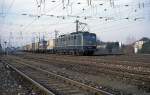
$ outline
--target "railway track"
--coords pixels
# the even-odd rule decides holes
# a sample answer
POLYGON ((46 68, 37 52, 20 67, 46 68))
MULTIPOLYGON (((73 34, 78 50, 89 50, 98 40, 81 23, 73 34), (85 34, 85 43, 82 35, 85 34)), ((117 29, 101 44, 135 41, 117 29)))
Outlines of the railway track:
MULTIPOLYGON (((120 69, 118 70, 113 68, 101 67, 93 67, 92 65, 88 66, 89 65, 85 66, 87 65, 84 66, 76 64, 74 65, 69 65, 74 63, 68 63, 70 64, 66 63, 66 64, 62 61, 59 62, 59 63, 52 61, 49 60, 44 58, 44 59, 41 57, 31 57, 30 55, 30 58, 24 58, 27 59, 29 62, 29 60, 31 61, 35 60, 33 61, 38 63, 44 63, 42 64, 46 63, 45 65, 49 63, 51 64, 49 65, 54 65, 54 66, 62 68, 66 68, 72 71, 76 71, 77 69, 77 72, 88 74, 92 74, 92 75, 94 74, 99 75, 97 74, 101 73, 113 76, 122 78, 126 80, 131 84, 133 84, 139 87, 139 88, 146 89, 148 92, 147 88, 148 89, 150 88, 149 84, 150 84, 149 78, 150 80, 149 76, 145 75, 147 76, 142 75, 142 73, 137 72, 136 74, 133 72, 127 73, 130 71, 124 71, 120 69)), ((44 66, 43 64, 43 66, 41 65, 43 68, 44 66)), ((35 65, 34 63, 33 65, 35 65)))
MULTIPOLYGON (((47 90, 47 89, 37 82, 33 80, 22 72, 17 69, 13 66, 5 62, 0 63, 3 64, 8 71, 9 69, 9 73, 10 71, 12 75, 16 82, 17 80, 19 87, 15 87, 12 86, 13 84, 11 86, 10 83, 8 81, 5 83, 9 83, 7 85, 9 84, 10 85, 9 88, 8 86, 9 90, 7 88, 1 91, 5 92, 5 93, 1 93, 2 95, 6 95, 7 92, 7 95, 21 95, 19 94, 24 95, 33 95, 31 94, 40 95, 54 95, 53 93, 47 90), (22 90, 18 92, 18 89, 21 89, 22 87, 22 90), (6 92, 5 91, 6 89, 6 92), (16 91, 13 91, 14 90, 16 91)), ((14 84, 14 85, 16 86, 16 84, 14 84)))
MULTIPOLYGON (((104 73, 105 74, 109 74, 113 76, 121 77, 122 78, 127 78, 125 79, 130 81, 130 83, 137 85, 139 87, 143 88, 147 87, 145 88, 149 89, 150 79, 150 72, 142 71, 131 70, 135 67, 129 67, 132 69, 128 70, 130 69, 126 69, 118 67, 117 68, 117 64, 114 64, 113 67, 110 63, 110 65, 106 65, 107 63, 105 64, 104 62, 104 66, 101 62, 100 65, 95 64, 97 65, 95 66, 92 64, 85 66, 87 65, 83 64, 81 66, 81 63, 78 67, 78 64, 74 65, 67 64, 68 65, 62 64, 66 61, 62 62, 64 61, 60 61, 60 64, 56 63, 58 64, 54 64, 55 66, 59 66, 63 68, 64 66, 64 68, 68 66, 67 65, 69 66, 69 68, 67 69, 74 70, 74 68, 78 68, 78 72, 79 71, 83 73, 94 74, 104 73)), ((43 57, 37 57, 39 56, 34 57, 30 56, 29 60, 31 58, 33 60, 43 62, 50 62, 52 63, 48 57, 48 59, 43 57)), ((73 58, 72 60, 70 59, 65 58, 62 60, 67 60, 68 63, 71 60, 71 62, 74 62, 73 58)), ((77 64, 79 60, 77 60, 76 62, 77 64)), ((26 58, 25 56, 24 58, 26 58)), ((58 59, 57 61, 59 61, 58 59)), ((83 60, 82 62, 84 62, 83 60)), ((27 58, 28 60, 28 57, 27 58)))
POLYGON ((81 68, 88 67, 86 68, 90 67, 92 70, 92 67, 96 69, 103 68, 115 71, 117 71, 131 73, 137 75, 141 75, 141 78, 146 77, 144 78, 148 77, 149 79, 150 73, 150 68, 145 67, 147 68, 142 67, 138 66, 140 67, 134 66, 131 62, 130 64, 128 63, 129 65, 121 63, 119 64, 115 63, 111 63, 109 64, 105 62, 101 61, 103 62, 99 62, 99 60, 96 64, 96 61, 92 61, 92 63, 90 63, 87 59, 85 62, 85 59, 80 60, 82 59, 74 60, 76 59, 62 58, 63 59, 59 58, 55 59, 56 58, 47 58, 40 56, 42 57, 36 56, 37 57, 30 56, 26 56, 22 58, 29 59, 34 59, 35 61, 52 62, 50 61, 54 60, 59 62, 60 60, 60 63, 68 62, 72 63, 76 63, 76 65, 79 65, 83 67, 81 68))
MULTIPOLYGON (((140 67, 149 68, 150 68, 150 61, 146 62, 143 61, 145 60, 149 60, 149 57, 144 58, 144 60, 142 57, 142 59, 139 57, 134 57, 134 55, 132 59, 132 56, 128 58, 129 57, 125 56, 124 60, 123 57, 121 57, 117 58, 113 56, 111 57, 107 57, 91 56, 76 56, 76 57, 69 55, 64 55, 66 56, 62 55, 56 55, 40 54, 34 54, 30 53, 28 54, 27 55, 28 56, 32 57, 34 56, 39 57, 40 55, 40 58, 56 59, 63 60, 71 61, 75 61, 77 62, 82 61, 82 63, 89 63, 89 62, 96 65, 101 64, 99 63, 112 64, 126 66, 140 67)), ((26 54, 25 53, 25 58, 26 56, 26 54)))
MULTIPOLYGON (((47 95, 112 95, 112 94, 102 90, 97 89, 81 83, 75 81, 64 77, 48 71, 44 70, 40 68, 35 67, 31 65, 24 63, 26 62, 20 61, 22 62, 16 61, 18 62, 7 63, 9 66, 17 71, 22 73, 24 75, 28 76, 28 78, 29 78, 40 85, 41 88, 49 94, 47 95)), ((5 60, 4 62, 6 62, 5 60)))
POLYGON ((138 55, 127 55, 115 56, 111 56, 107 57, 103 56, 101 58, 108 60, 113 60, 122 61, 126 61, 138 63, 150 63, 150 59, 149 61, 150 55, 144 55, 140 54, 138 55))

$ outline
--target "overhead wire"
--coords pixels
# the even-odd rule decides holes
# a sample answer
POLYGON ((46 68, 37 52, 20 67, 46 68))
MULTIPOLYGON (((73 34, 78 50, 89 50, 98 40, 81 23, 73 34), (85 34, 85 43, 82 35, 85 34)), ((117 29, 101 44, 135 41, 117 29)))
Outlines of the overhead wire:
POLYGON ((102 26, 102 28, 103 28, 103 27, 102 26))
POLYGON ((9 7, 8 8, 7 14, 8 13, 9 13, 11 9, 12 8, 15 1, 16 0, 12 0, 12 2, 11 2, 9 7))
MULTIPOLYGON (((119 20, 118 18, 117 20, 119 20)), ((55 8, 54 7, 54 9, 55 9, 55 8)), ((50 11, 51 11, 51 10, 50 9, 50 11)), ((31 23, 32 25, 32 22, 31 23)), ((94 28, 94 27, 93 26, 93 28, 94 28)))
POLYGON ((31 28, 31 25, 39 18, 36 18, 34 19, 29 23, 23 27, 22 26, 20 30, 22 33, 26 31, 26 29, 27 31, 30 26, 31 28), (22 31, 23 31, 23 32, 22 32, 22 31))
MULTIPOLYGON (((136 22, 131 22, 127 24, 125 24, 119 25, 121 26, 120 27, 115 27, 113 26, 115 25, 112 25, 108 27, 109 26, 103 27, 99 27, 96 29, 93 30, 95 31, 96 30, 100 30, 102 32, 108 32, 108 30, 112 32, 112 30, 114 30, 118 31, 118 29, 121 29, 119 28, 121 27, 122 30, 122 25, 123 27, 126 26, 126 27, 132 25, 133 24, 142 23, 141 21, 137 21, 139 22, 134 23, 136 22)), ((118 26, 117 24, 116 26, 118 26)), ((128 28, 127 27, 127 29, 128 29, 128 28)))
MULTIPOLYGON (((23 26, 22 30, 25 29, 28 30, 25 28, 29 28, 31 25, 32 24, 37 20, 39 20, 41 17, 39 18, 37 19, 37 18, 32 21, 30 22, 32 23, 30 23, 24 27, 23 26)), ((53 8, 54 9, 57 7, 53 8)), ((52 11, 51 9, 50 11, 52 11)), ((24 31, 25 31, 26 30, 24 30, 24 31)))
MULTIPOLYGON (((116 19, 115 21, 117 21, 116 19)), ((98 23, 97 25, 99 25, 98 23)), ((124 18, 123 17, 123 19, 124 19, 124 18)))
MULTIPOLYGON (((107 32, 112 33, 112 32, 115 33, 115 31, 118 35, 123 35, 121 33, 124 32, 128 31, 128 29, 138 29, 135 27, 135 23, 133 23, 131 24, 119 27, 114 28, 116 29, 112 28, 114 29, 101 30, 101 32, 96 35, 98 36, 100 36, 103 37, 101 36, 106 34, 104 33, 109 33, 107 32), (133 26, 134 26, 134 27, 133 28, 133 26), (119 33, 120 31, 120 34, 119 33)), ((141 23, 136 23, 136 27, 138 25, 141 25, 141 23)), ((133 32, 134 32, 136 31, 132 31, 133 36, 135 36, 133 32)), ((131 31, 130 30, 130 32, 131 32, 131 31)), ((141 30, 141 32, 142 32, 142 31, 141 30)), ((109 35, 108 34, 108 36, 109 36, 109 35)), ((125 37, 125 36, 124 35, 124 37, 125 37)), ((117 39, 117 38, 116 37, 116 39, 117 39)))
POLYGON ((2 0, 1 11, 2 11, 1 14, 2 18, 5 14, 4 10, 6 9, 4 9, 5 5, 5 0, 2 0))

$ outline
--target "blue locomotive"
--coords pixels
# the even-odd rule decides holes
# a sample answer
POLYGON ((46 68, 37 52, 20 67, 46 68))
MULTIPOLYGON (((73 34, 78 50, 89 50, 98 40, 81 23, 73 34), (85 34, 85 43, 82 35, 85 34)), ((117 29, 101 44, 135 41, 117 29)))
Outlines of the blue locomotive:
POLYGON ((79 32, 74 32, 70 34, 66 35, 68 34, 65 35, 61 35, 57 38, 55 40, 55 51, 56 53, 65 54, 80 55, 92 55, 96 49, 96 34, 94 33, 85 32, 77 31, 79 32))

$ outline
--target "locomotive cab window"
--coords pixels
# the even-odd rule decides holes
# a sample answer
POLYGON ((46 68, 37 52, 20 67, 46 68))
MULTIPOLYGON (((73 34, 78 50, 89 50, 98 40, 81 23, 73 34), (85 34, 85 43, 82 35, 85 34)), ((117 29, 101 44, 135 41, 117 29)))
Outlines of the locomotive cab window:
POLYGON ((96 35, 92 34, 85 34, 83 37, 84 41, 83 39, 84 45, 96 45, 96 35))
POLYGON ((75 37, 71 36, 71 40, 75 39, 73 38, 75 37))
POLYGON ((74 39, 76 39, 76 35, 75 34, 74 39))
POLYGON ((70 40, 70 36, 69 35, 68 40, 70 40))

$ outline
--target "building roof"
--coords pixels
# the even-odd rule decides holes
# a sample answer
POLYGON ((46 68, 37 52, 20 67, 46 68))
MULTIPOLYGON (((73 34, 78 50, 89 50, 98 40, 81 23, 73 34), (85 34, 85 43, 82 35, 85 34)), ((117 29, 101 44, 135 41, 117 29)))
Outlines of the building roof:
POLYGON ((139 40, 140 41, 149 41, 150 39, 146 37, 144 37, 139 40))

